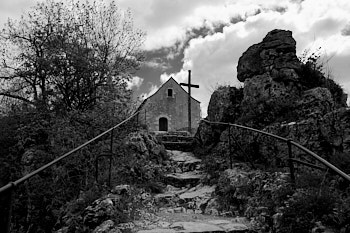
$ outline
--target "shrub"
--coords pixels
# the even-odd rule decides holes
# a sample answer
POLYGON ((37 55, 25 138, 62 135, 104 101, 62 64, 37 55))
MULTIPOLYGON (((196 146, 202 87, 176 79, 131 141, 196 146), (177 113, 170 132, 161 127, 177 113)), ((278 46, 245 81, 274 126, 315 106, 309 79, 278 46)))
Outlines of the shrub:
POLYGON ((333 192, 325 188, 320 190, 318 189, 310 188, 308 189, 299 189, 290 197, 286 203, 286 207, 283 211, 283 215, 281 225, 279 229, 281 233, 292 233, 294 232, 307 233, 311 231, 317 221, 326 220, 326 216, 332 213, 334 207, 336 202, 336 197, 333 192))
POLYGON ((328 89, 332 95, 333 99, 335 102, 337 107, 346 107, 346 98, 344 98, 345 94, 341 86, 329 77, 326 77, 323 71, 323 64, 318 64, 319 57, 305 61, 301 64, 301 68, 298 73, 300 77, 300 82, 304 90, 311 89, 317 87, 323 87, 328 89))

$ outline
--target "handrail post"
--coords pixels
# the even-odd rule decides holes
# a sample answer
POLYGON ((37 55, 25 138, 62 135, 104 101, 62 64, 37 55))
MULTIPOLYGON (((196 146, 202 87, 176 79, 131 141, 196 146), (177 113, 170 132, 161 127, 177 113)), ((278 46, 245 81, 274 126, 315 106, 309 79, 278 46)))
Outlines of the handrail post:
POLYGON ((11 182, 10 185, 11 185, 9 189, 8 190, 8 197, 6 204, 4 201, 4 205, 7 206, 3 209, 7 209, 3 212, 7 213, 4 217, 5 222, 2 222, 4 225, 0 227, 0 230, 6 232, 6 233, 10 233, 11 231, 12 224, 11 223, 13 209, 13 205, 14 193, 16 186, 14 182, 11 182))
POLYGON ((289 156, 288 162, 290 171, 291 181, 292 185, 295 185, 295 172, 293 163, 292 158, 293 158, 292 151, 292 143, 291 145, 292 140, 290 139, 287 140, 288 150, 288 158, 289 156))
POLYGON ((110 147, 110 151, 109 166, 109 173, 108 182, 110 188, 111 186, 111 169, 112 165, 113 151, 113 144, 114 128, 111 132, 110 147))
POLYGON ((95 178, 97 184, 98 182, 98 160, 99 158, 97 154, 95 157, 95 178))
POLYGON ((229 133, 229 151, 230 165, 230 169, 233 169, 232 153, 231 148, 231 132, 230 128, 231 130, 231 125, 227 125, 230 127, 228 127, 229 133))
POLYGON ((137 123, 137 127, 141 126, 140 125, 139 120, 139 114, 137 114, 136 117, 137 121, 136 119, 137 123))

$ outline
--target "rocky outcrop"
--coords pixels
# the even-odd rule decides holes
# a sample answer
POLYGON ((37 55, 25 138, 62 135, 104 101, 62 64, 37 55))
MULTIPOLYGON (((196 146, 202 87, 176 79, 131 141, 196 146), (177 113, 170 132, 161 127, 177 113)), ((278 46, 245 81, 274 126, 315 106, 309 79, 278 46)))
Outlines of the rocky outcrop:
POLYGON ((83 214, 83 223, 91 229, 93 229, 97 227, 104 222, 110 219, 113 219, 115 215, 116 216, 122 214, 117 212, 120 211, 121 201, 121 196, 119 195, 114 194, 110 194, 106 196, 105 196, 94 201, 91 205, 86 208, 83 214))
POLYGON ((207 119, 211 121, 224 122, 231 122, 239 117, 241 113, 240 110, 240 104, 242 100, 243 96, 243 89, 241 88, 239 89, 235 87, 222 86, 215 90, 212 94, 208 108, 208 115, 207 119))
MULTIPOLYGON (((341 112, 342 118, 346 118, 348 114, 346 108, 338 108, 344 104, 335 98, 341 91, 334 82, 323 77, 319 71, 307 70, 307 66, 299 61, 296 55, 296 43, 292 36, 292 32, 277 29, 268 33, 261 43, 253 45, 240 57, 237 68, 237 79, 245 84, 240 98, 234 98, 230 87, 220 88, 213 93, 208 109, 208 120, 212 121, 231 122, 262 129, 275 134, 293 139, 312 150, 328 157, 336 153, 350 153, 349 147, 342 139, 347 137, 341 129, 349 126, 348 119, 336 120, 341 112)), ((271 162, 271 154, 277 154, 271 147, 279 149, 286 149, 275 140, 264 136, 264 140, 244 130, 238 129, 231 129, 231 135, 240 142, 256 161, 268 163, 272 165, 286 165, 279 158, 271 162), (269 143, 276 146, 262 146, 269 143)), ((201 123, 196 135, 200 144, 208 148, 213 148, 220 152, 219 148, 228 148, 228 128, 201 123)), ((244 154, 237 144, 233 143, 232 147, 238 159, 244 154)))
MULTIPOLYGON (((324 77, 321 70, 315 66, 312 59, 305 63, 301 63, 296 56, 296 43, 290 31, 280 30, 272 30, 260 43, 253 45, 240 57, 237 68, 237 79, 245 84, 240 98, 230 98, 231 92, 229 87, 220 88, 214 92, 209 103, 207 120, 212 121, 230 122, 256 128, 297 142, 334 164, 346 173, 350 173, 349 165, 350 141, 350 109, 345 107, 344 92, 334 81, 324 77)), ((310 212, 314 211, 313 197, 319 194, 317 182, 315 190, 311 187, 312 181, 306 181, 311 175, 320 178, 321 172, 295 163, 297 183, 309 182, 307 186, 300 189, 295 189, 290 186, 290 174, 284 172, 288 171, 288 146, 286 142, 245 129, 224 126, 212 125, 202 122, 199 127, 196 136, 200 145, 198 150, 204 154, 202 158, 206 163, 206 170, 212 169, 213 178, 218 180, 217 188, 213 198, 208 202, 207 207, 212 206, 219 212, 225 210, 235 215, 243 215, 251 219, 251 225, 260 232, 284 232, 282 228, 294 220, 289 213, 297 212, 301 209, 306 209, 310 212), (262 171, 262 168, 274 169, 282 172, 271 173, 262 171), (248 168, 236 167, 240 163, 244 163, 248 168)), ((299 149, 292 147, 293 158, 318 165, 315 160, 299 149)), ((307 229, 315 231, 325 228, 320 224, 308 220, 303 223, 307 229)), ((343 184, 335 179, 330 182, 339 188, 343 184)), ((327 179, 324 173, 322 183, 327 179)), ((320 217, 313 218, 321 221, 320 217)), ((327 209, 328 213, 333 211, 327 209)))
POLYGON ((296 55, 296 43, 290 31, 278 30, 274 30, 269 32, 262 42, 252 46, 240 57, 237 68, 237 77, 239 81, 244 82, 244 93, 241 105, 242 109, 242 115, 240 122, 259 128, 274 121, 286 113, 287 108, 294 108, 296 100, 300 98, 301 88, 298 74, 301 64, 296 55))
POLYGON ((247 51, 243 53, 238 62, 237 71, 237 77, 239 81, 244 82, 248 79, 258 75, 269 73, 274 79, 287 78, 292 80, 298 78, 294 71, 300 69, 300 63, 296 55, 296 43, 292 36, 292 31, 279 30, 277 29, 268 33, 261 43, 250 46, 247 51))
MULTIPOLYGON (((237 77, 239 81, 244 82, 244 88, 239 89, 232 87, 220 87, 212 94, 208 109, 208 120, 215 121, 238 123, 260 128, 283 118, 296 108, 304 90, 301 84, 299 75, 301 67, 301 64, 296 55, 296 43, 292 36, 292 31, 279 30, 275 29, 267 34, 263 41, 248 48, 246 52, 240 57, 237 68, 237 77)), ((197 136, 204 145, 211 140, 215 141, 218 134, 203 123, 198 130, 197 136)))
MULTIPOLYGON (((242 113, 241 102, 243 98, 243 89, 234 87, 226 86, 221 86, 216 90, 214 91, 211 97, 210 102, 208 108, 208 114, 207 118, 209 121, 220 122, 234 122, 240 117, 242 113)), ((200 144, 205 145, 215 144, 222 131, 226 127, 216 127, 214 128, 204 122, 200 122, 199 127, 195 135, 195 137, 200 144)))
MULTIPOLYGON (((317 111, 310 113, 309 118, 298 121, 282 124, 278 123, 267 126, 264 130, 293 140, 305 146, 309 149, 331 162, 334 162, 339 159, 339 155, 350 153, 350 120, 350 109, 343 108, 329 112, 320 117, 320 113, 328 105, 319 105, 319 111, 317 111)), ((258 153, 266 158, 272 164, 274 164, 276 160, 284 160, 286 165, 287 155, 279 152, 288 150, 285 143, 277 143, 276 140, 269 138, 264 138, 259 145, 258 153)), ((305 159, 305 155, 302 151, 294 150, 293 155, 294 157, 305 159)), ((349 171, 344 162, 344 167, 341 162, 338 166, 346 171, 349 171)), ((308 157, 306 159, 310 160, 312 158, 308 157)))
POLYGON ((148 159, 152 159, 159 160, 164 159, 164 156, 166 156, 164 145, 159 142, 155 136, 145 131, 137 131, 139 132, 131 133, 125 140, 125 144, 130 147, 136 152, 142 156, 148 159))
POLYGON ((275 217, 276 219, 275 223, 269 213, 276 211, 284 205, 283 201, 280 200, 280 196, 291 194, 292 189, 289 180, 289 174, 280 172, 266 172, 259 170, 252 170, 243 166, 235 166, 231 169, 225 170, 220 177, 218 183, 217 193, 219 201, 219 209, 225 209, 231 212, 235 215, 243 215, 249 218, 250 220, 251 227, 258 232, 270 232, 277 227, 279 223, 277 214, 275 217), (269 199, 273 197, 273 202, 269 199))
POLYGON ((327 88, 318 87, 305 91, 303 94, 300 100, 297 101, 296 106, 296 116, 300 118, 299 119, 318 118, 322 117, 326 114, 332 111, 334 108, 335 103, 330 92, 327 88))

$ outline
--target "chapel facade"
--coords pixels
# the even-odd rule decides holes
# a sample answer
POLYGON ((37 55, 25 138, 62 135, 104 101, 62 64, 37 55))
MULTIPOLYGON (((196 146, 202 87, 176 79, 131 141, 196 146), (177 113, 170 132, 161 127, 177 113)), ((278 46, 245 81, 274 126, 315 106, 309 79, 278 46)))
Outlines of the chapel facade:
MULTIPOLYGON (((188 131, 188 93, 171 77, 168 81, 163 84, 155 93, 143 101, 139 108, 138 121, 141 125, 145 125, 151 131, 188 131)), ((195 132, 201 119, 200 106, 200 102, 192 97, 191 98, 191 120, 192 132, 195 132)))

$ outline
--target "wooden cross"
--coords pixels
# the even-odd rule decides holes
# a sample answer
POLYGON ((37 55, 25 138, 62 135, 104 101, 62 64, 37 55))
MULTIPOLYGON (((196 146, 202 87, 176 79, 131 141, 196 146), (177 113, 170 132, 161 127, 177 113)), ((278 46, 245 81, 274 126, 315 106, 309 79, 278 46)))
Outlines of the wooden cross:
POLYGON ((192 133, 191 126, 191 87, 195 88, 199 88, 199 85, 195 85, 191 84, 191 70, 188 70, 188 83, 180 83, 181 86, 187 86, 188 88, 188 129, 189 133, 192 133))

